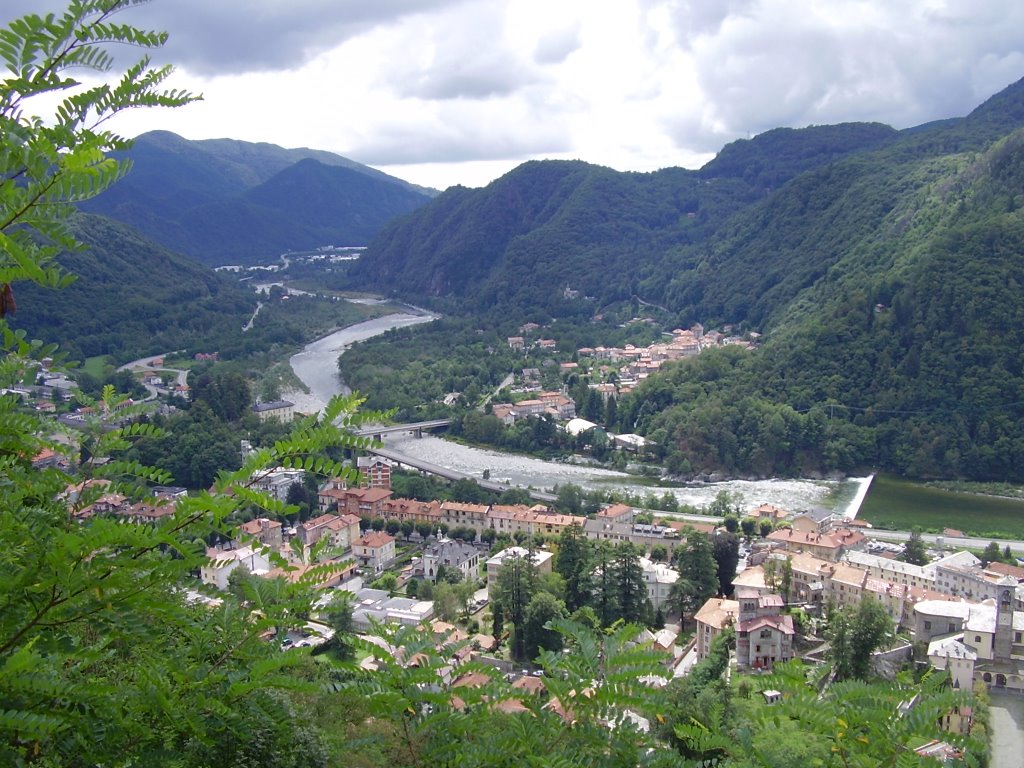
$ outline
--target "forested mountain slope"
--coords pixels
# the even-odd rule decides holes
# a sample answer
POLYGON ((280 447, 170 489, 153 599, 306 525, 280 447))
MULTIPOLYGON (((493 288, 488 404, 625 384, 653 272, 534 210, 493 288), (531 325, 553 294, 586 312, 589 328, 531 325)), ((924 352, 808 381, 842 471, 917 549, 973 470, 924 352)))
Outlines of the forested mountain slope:
POLYGON ((653 377, 620 405, 619 429, 649 434, 670 468, 683 474, 712 471, 754 475, 793 474, 879 467, 912 475, 1024 481, 1024 295, 1024 85, 1018 82, 962 118, 898 132, 880 126, 856 125, 773 132, 730 146, 698 173, 673 169, 651 174, 626 174, 579 164, 529 163, 477 193, 461 189, 390 225, 368 250, 362 274, 405 291, 460 296, 447 307, 537 320, 594 311, 605 303, 634 296, 662 305, 674 325, 728 323, 767 334, 758 351, 709 353, 653 377), (595 297, 597 302, 565 302, 560 293, 567 284, 595 297))
POLYGON ((17 286, 18 312, 8 319, 12 327, 25 330, 30 338, 61 339, 61 349, 76 359, 108 353, 121 361, 137 356, 184 348, 201 349, 204 343, 216 344, 220 350, 226 340, 235 340, 257 304, 255 295, 232 278, 226 278, 185 257, 162 248, 121 223, 101 217, 82 214, 75 219, 75 234, 87 247, 82 251, 65 254, 60 260, 63 268, 77 278, 71 285, 57 292, 29 284, 17 286))
POLYGON ((81 206, 84 210, 122 220, 161 245, 211 265, 268 261, 288 250, 301 250, 327 244, 362 245, 369 241, 390 218, 413 210, 428 201, 433 190, 424 190, 333 153, 229 140, 190 141, 168 132, 150 132, 139 137, 127 155, 133 162, 133 169, 121 183, 81 206))
MULTIPOLYGON (((764 198, 771 188, 805 169, 817 167, 864 148, 882 145, 896 134, 891 128, 870 124, 851 124, 798 131, 779 130, 727 147, 718 160, 699 173, 675 167, 648 174, 619 172, 581 162, 547 161, 526 163, 482 190, 451 189, 411 215, 392 221, 372 244, 355 271, 357 278, 404 293, 458 298, 460 305, 483 309, 495 306, 558 312, 560 293, 568 285, 604 302, 629 297, 663 259, 705 243, 731 216, 764 198)), ((650 298, 662 299, 657 290, 650 298)))

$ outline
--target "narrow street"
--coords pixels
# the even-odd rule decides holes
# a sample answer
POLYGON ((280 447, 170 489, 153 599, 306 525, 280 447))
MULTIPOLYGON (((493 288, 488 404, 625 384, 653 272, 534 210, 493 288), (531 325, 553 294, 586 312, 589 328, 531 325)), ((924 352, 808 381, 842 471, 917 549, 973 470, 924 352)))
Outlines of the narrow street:
POLYGON ((990 736, 991 754, 991 768, 1019 768, 1024 752, 1024 698, 1018 695, 992 691, 990 695, 991 732, 990 736))

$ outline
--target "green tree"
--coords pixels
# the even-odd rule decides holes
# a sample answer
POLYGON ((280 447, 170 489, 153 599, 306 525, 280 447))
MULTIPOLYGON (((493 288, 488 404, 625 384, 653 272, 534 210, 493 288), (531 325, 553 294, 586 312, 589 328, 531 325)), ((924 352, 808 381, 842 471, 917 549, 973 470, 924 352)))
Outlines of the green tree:
POLYGON ((511 633, 512 639, 511 652, 514 659, 527 659, 525 628, 526 609, 537 590, 537 570, 531 558, 512 555, 504 563, 499 570, 494 584, 491 589, 492 607, 496 617, 499 610, 503 612, 501 626, 512 625, 511 633))
POLYGON ((732 594, 732 584, 735 578, 739 560, 739 540, 733 533, 716 533, 713 538, 712 545, 713 556, 716 562, 716 569, 718 581, 718 593, 728 596, 732 594))
POLYGON ((983 551, 981 559, 984 565, 993 562, 1002 562, 1002 554, 998 543, 993 541, 988 544, 983 551))
POLYGON ((562 576, 565 581, 565 600, 567 608, 571 613, 589 602, 592 589, 591 544, 584 534, 581 526, 572 525, 564 527, 559 536, 557 552, 554 563, 554 570, 562 576))
POLYGON ((341 659, 351 659, 354 655, 353 634, 354 634, 352 593, 337 589, 332 597, 330 602, 321 615, 323 620, 334 632, 330 642, 331 646, 341 659))
POLYGON ((708 599, 716 594, 719 588, 718 569, 710 540, 706 534, 696 532, 688 535, 685 545, 676 549, 675 554, 676 568, 679 573, 679 579, 672 585, 669 601, 674 611, 682 618, 693 616, 708 599))
POLYGON ((562 649, 562 635, 548 623, 554 620, 564 618, 568 615, 565 604, 547 592, 538 592, 531 599, 526 608, 523 628, 525 657, 532 660, 536 658, 541 650, 557 651, 562 649))
POLYGON ((866 598, 861 600, 855 610, 836 608, 829 616, 828 637, 831 643, 829 655, 838 680, 854 679, 867 680, 870 670, 871 654, 886 642, 893 630, 892 620, 882 605, 874 600, 866 598))
POLYGON ((909 538, 905 544, 899 559, 905 562, 916 565, 924 565, 928 563, 928 558, 925 544, 922 538, 920 528, 915 528, 911 533, 909 538))
POLYGON ((616 590, 618 601, 617 619, 621 619, 628 623, 648 623, 652 617, 647 612, 648 601, 646 585, 639 559, 639 553, 635 547, 626 541, 616 548, 613 569, 617 583, 616 590))

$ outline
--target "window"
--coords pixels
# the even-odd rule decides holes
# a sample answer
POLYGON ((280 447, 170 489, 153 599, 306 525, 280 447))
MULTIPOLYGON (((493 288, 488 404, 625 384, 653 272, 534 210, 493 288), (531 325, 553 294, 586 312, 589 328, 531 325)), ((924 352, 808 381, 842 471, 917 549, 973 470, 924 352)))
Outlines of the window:
POLYGON ((975 641, 976 643, 980 643, 981 642, 981 638, 980 635, 975 635, 975 641))
POLYGON ((1022 641, 1022 633, 1020 632, 1015 632, 1014 642, 1017 643, 1021 643, 1022 641))
POLYGON ((760 633, 760 637, 763 638, 770 638, 771 636, 771 631, 768 629, 762 629, 760 633))
POLYGON ((932 626, 931 625, 931 621, 926 620, 924 623, 924 629, 927 630, 931 630, 932 626))

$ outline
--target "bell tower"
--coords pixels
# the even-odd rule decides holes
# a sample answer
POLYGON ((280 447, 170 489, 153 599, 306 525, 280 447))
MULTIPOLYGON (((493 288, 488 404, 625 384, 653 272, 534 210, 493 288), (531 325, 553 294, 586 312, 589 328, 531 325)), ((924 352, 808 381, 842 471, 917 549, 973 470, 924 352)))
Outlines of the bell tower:
POLYGON ((1008 661, 1011 653, 1013 634, 1013 620, 1015 591, 1017 584, 1016 580, 1008 576, 1003 578, 997 583, 996 616, 996 626, 993 652, 995 661, 1008 661))

